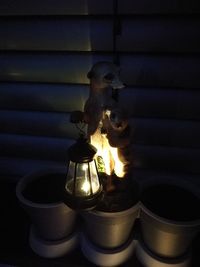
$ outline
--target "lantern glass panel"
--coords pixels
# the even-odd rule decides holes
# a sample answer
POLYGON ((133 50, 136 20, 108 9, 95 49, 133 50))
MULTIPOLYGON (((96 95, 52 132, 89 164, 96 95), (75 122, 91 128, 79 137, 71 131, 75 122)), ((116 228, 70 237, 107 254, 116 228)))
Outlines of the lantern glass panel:
POLYGON ((69 179, 73 179, 74 178, 75 170, 75 162, 71 161, 69 162, 68 171, 68 175, 69 179))
POLYGON ((99 190, 100 186, 99 179, 97 172, 97 169, 95 161, 93 159, 93 161, 89 163, 90 167, 91 181, 92 188, 92 192, 95 193, 99 190))
POLYGON ((96 166, 94 161, 87 163, 75 163, 71 161, 70 160, 68 171, 66 182, 66 186, 65 187, 66 191, 72 195, 79 197, 83 197, 88 196, 95 194, 99 190, 100 186, 97 171, 96 166))
POLYGON ((67 190, 69 194, 73 194, 74 188, 74 183, 73 183, 76 172, 75 169, 76 171, 76 164, 74 162, 70 161, 68 167, 66 182, 65 189, 67 190))
POLYGON ((79 163, 77 164, 76 179, 76 191, 75 195, 78 196, 87 196, 91 194, 91 189, 89 181, 88 168, 88 163, 79 163))

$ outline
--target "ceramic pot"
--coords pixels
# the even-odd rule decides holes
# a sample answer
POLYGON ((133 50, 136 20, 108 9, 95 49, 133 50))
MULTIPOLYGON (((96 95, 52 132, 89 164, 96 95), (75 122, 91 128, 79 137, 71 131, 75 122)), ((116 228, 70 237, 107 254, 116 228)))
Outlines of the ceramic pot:
POLYGON ((22 206, 29 216, 34 227, 37 232, 42 239, 49 240, 59 240, 65 238, 73 232, 76 224, 76 219, 77 215, 75 211, 70 208, 61 201, 62 197, 61 195, 63 186, 64 186, 66 170, 55 170, 51 169, 51 170, 40 171, 35 173, 32 173, 22 178, 18 183, 16 187, 16 194, 19 201, 22 206))
POLYGON ((129 240, 124 244, 123 245, 123 246, 111 249, 105 249, 95 245, 82 233, 81 238, 81 248, 82 252, 87 259, 94 264, 98 266, 111 267, 122 266, 125 262, 131 258, 134 252, 136 247, 137 241, 133 236, 130 236, 129 240))
POLYGON ((76 231, 69 235, 63 239, 56 240, 52 241, 41 239, 40 237, 35 230, 33 226, 32 225, 30 229, 29 242, 30 246, 33 251, 38 255, 45 258, 56 258, 61 257, 69 253, 75 249, 78 245, 79 241, 79 233, 76 231))
POLYGON ((140 263, 142 263, 142 266, 149 267, 190 267, 191 265, 191 254, 190 252, 185 255, 181 257, 175 258, 165 258, 159 257, 156 255, 155 255, 145 247, 144 243, 140 242, 142 241, 140 239, 137 243, 136 248, 136 256, 140 263))
POLYGON ((92 242, 101 248, 110 249, 116 248, 121 246, 128 240, 139 212, 139 203, 137 203, 129 209, 123 211, 117 212, 106 212, 95 210, 89 211, 82 213, 84 219, 85 225, 84 229, 87 235, 92 242))
POLYGON ((151 185, 145 189, 142 195, 140 215, 142 237, 146 246, 154 253, 159 256, 169 258, 177 258, 186 253, 190 250, 192 242, 200 229, 200 216, 199 212, 200 208, 200 199, 191 192, 181 187, 170 184, 159 184, 155 185, 151 185))

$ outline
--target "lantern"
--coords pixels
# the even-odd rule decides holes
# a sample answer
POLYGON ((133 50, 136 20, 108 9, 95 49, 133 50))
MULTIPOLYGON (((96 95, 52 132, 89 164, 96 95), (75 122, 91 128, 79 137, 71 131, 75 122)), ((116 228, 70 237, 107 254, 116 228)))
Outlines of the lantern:
POLYGON ((68 151, 69 160, 66 180, 64 194, 64 202, 70 207, 74 209, 90 209, 95 207, 101 195, 102 191, 102 186, 99 179, 97 167, 95 162, 94 157, 96 153, 96 148, 89 143, 82 135, 73 146, 71 146, 68 151))

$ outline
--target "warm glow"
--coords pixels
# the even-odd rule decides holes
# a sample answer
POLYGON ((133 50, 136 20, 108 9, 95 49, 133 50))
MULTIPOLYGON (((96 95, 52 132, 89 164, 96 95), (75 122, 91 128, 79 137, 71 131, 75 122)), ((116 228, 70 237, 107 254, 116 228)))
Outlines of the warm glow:
POLYGON ((85 181, 82 186, 81 189, 82 190, 86 192, 87 194, 90 189, 90 185, 88 181, 85 181))
MULTIPOLYGON (((89 181, 86 180, 82 177, 77 177, 76 182, 76 188, 75 192, 76 196, 81 196, 79 197, 90 195, 91 191, 90 189, 90 185, 89 181)), ((67 191, 71 194, 73 193, 74 182, 73 178, 66 183, 66 187, 65 187, 67 191)), ((99 189, 99 183, 97 182, 92 181, 91 185, 92 187, 92 193, 95 194, 99 189)))
POLYGON ((88 169, 88 165, 87 164, 83 164, 82 167, 82 168, 83 171, 87 171, 88 169))
POLYGON ((111 147, 110 146, 111 153, 113 157, 114 163, 114 170, 116 175, 121 178, 124 177, 125 174, 124 170, 124 166, 122 162, 120 160, 118 154, 117 148, 111 147))
MULTIPOLYGON (((99 188, 98 189, 98 184, 92 181, 91 184, 91 186, 90 188, 90 182, 88 180, 88 164, 82 164, 82 169, 84 172, 85 173, 84 178, 85 178, 84 181, 81 186, 81 190, 85 192, 87 194, 89 194, 91 192, 91 188, 92 187, 92 191, 93 193, 97 192, 99 188)), ((93 172, 92 168, 90 169, 91 173, 91 174, 93 178, 93 172)))
MULTIPOLYGON (((86 193, 88 194, 90 191, 90 183, 87 181, 85 181, 82 185, 81 190, 82 190, 86 193)), ((92 182, 92 192, 94 193, 98 191, 98 187, 96 183, 92 182)))
POLYGON ((97 148, 97 152, 96 157, 101 156, 104 162, 105 166, 105 171, 107 175, 111 175, 112 174, 112 170, 114 170, 116 175, 121 178, 124 177, 125 174, 123 169, 123 164, 120 160, 118 155, 117 148, 113 147, 111 147, 109 143, 107 138, 99 132, 97 132, 92 136, 91 137, 91 144, 95 146, 97 148))

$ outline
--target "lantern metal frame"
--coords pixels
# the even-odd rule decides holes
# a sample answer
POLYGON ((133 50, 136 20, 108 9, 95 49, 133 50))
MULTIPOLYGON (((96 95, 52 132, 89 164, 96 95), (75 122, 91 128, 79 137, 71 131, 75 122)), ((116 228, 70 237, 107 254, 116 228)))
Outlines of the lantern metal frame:
POLYGON ((81 135, 77 142, 71 146, 68 150, 68 154, 69 160, 68 158, 67 176, 65 185, 64 189, 63 200, 67 205, 73 209, 80 210, 91 209, 95 208, 99 201, 102 195, 102 189, 103 189, 99 175, 97 166, 94 157, 97 151, 96 148, 89 143, 88 140, 81 135), (77 175, 77 169, 80 164, 87 164, 88 175, 89 187, 89 195, 77 195, 77 188, 76 188, 78 180, 77 175), (99 187, 97 191, 93 193, 92 182, 92 177, 90 167, 90 163, 94 161, 96 176, 98 181, 99 187), (68 179, 70 164, 71 162, 74 163, 74 171, 73 176, 71 180, 73 179, 73 183, 71 193, 66 189, 68 179))

